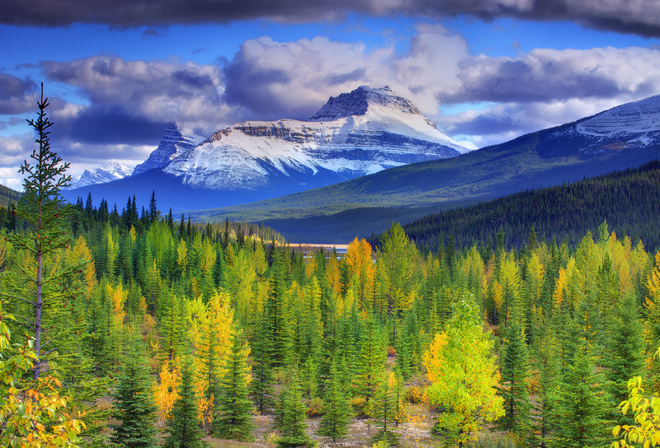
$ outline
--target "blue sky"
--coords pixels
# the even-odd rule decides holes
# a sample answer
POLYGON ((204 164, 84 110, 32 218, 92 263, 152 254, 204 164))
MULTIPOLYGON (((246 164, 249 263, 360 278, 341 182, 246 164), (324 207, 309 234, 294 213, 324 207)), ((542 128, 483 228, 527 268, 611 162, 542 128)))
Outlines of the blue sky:
POLYGON ((18 165, 30 154, 33 138, 24 120, 34 115, 39 83, 44 83, 53 122, 52 145, 71 166, 71 175, 114 161, 133 166, 143 161, 158 143, 167 123, 173 121, 201 140, 219 129, 247 119, 308 118, 329 98, 363 85, 387 86, 415 103, 443 132, 475 148, 501 142, 520 135, 587 116, 620 104, 660 93, 660 6, 652 0, 603 1, 537 0, 440 0, 431 3, 423 0, 247 1, 195 0, 5 0, 0 9, 0 183, 19 189, 18 165))

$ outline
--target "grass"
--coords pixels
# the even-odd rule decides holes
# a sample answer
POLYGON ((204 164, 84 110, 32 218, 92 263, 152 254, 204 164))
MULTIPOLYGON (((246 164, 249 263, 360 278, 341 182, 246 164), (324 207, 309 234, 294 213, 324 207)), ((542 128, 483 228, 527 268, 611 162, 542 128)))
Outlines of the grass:
MULTIPOLYGON (((400 446, 404 448, 433 448, 443 446, 443 440, 435 438, 430 435, 430 430, 436 420, 436 413, 426 404, 407 404, 408 416, 407 421, 394 428, 394 432, 400 436, 400 446)), ((378 429, 370 420, 354 419, 350 425, 348 437, 333 443, 331 439, 315 435, 320 422, 320 418, 307 419, 308 433, 318 444, 319 448, 332 448, 336 447, 349 448, 371 447, 369 441, 378 429)), ((205 438, 212 448, 274 448, 276 435, 272 430, 272 416, 255 416, 255 441, 251 443, 217 439, 212 437, 205 438)), ((473 442, 465 447, 482 448, 516 448, 515 442, 505 434, 493 433, 486 429, 481 432, 479 441, 473 442)))

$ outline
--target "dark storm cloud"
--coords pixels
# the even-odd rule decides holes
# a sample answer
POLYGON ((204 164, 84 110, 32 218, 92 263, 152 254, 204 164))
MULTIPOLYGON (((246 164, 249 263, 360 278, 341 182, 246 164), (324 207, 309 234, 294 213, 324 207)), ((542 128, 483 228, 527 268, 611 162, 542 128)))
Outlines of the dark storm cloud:
POLYGON ((0 114, 20 114, 31 111, 35 108, 37 86, 34 82, 28 79, 21 79, 5 73, 0 73, 0 114))
POLYGON ((660 36, 660 3, 655 0, 435 0, 411 0, 407 1, 389 0, 289 0, 285 1, 257 0, 234 1, 230 0, 81 0, 5 0, 0 5, 0 23, 15 25, 63 26, 75 23, 95 23, 122 27, 153 26, 174 24, 217 23, 263 18, 291 22, 303 22, 340 19, 353 12, 376 16, 383 15, 399 15, 437 17, 445 15, 472 15, 488 21, 500 17, 509 17, 533 20, 567 20, 598 29, 649 36, 660 36))
POLYGON ((511 116, 501 116, 485 114, 478 116, 471 120, 456 124, 451 130, 453 134, 472 135, 482 135, 499 134, 513 131, 518 132, 526 130, 526 126, 521 124, 511 116))
POLYGON ((340 73, 334 74, 327 76, 325 82, 330 85, 338 85, 361 80, 367 78, 366 68, 359 68, 347 73, 340 73))
POLYGON ((94 106, 87 108, 68 123, 60 123, 68 129, 68 138, 81 143, 94 143, 138 145, 152 145, 158 142, 167 126, 166 122, 154 122, 144 117, 133 115, 117 104, 104 107, 94 106))
MULTIPOLYGON (((97 56, 68 62, 45 61, 40 63, 48 80, 64 83, 77 88, 81 94, 89 99, 92 106, 83 112, 91 115, 84 118, 99 127, 103 121, 95 121, 94 117, 106 114, 107 120, 120 122, 124 119, 117 107, 124 111, 130 111, 130 117, 137 122, 158 123, 176 122, 181 125, 206 126, 214 131, 227 112, 221 106, 222 85, 220 68, 213 66, 163 61, 127 61, 119 57, 97 56)), ((79 128, 76 134, 87 139, 97 139, 99 143, 107 143, 116 138, 105 132, 85 132, 79 128)), ((138 140, 144 138, 135 134, 138 140)))

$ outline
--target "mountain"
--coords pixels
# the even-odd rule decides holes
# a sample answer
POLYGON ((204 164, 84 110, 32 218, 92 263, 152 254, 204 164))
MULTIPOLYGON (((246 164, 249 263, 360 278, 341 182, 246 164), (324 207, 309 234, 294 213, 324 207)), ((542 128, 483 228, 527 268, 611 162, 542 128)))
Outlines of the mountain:
POLYGON ((246 121, 218 131, 194 148, 190 148, 190 141, 170 126, 159 147, 146 162, 138 167, 135 175, 100 188, 91 187, 71 193, 71 197, 92 195, 95 200, 105 197, 111 203, 124 204, 127 196, 135 194, 139 203, 147 204, 153 189, 161 207, 185 210, 240 204, 325 186, 414 162, 453 157, 470 151, 442 133, 408 100, 397 95, 388 87, 377 89, 364 86, 331 99, 309 120, 246 121))
POLYGON ((656 160, 643 165, 639 168, 613 172, 567 184, 521 192, 476 205, 429 215, 404 226, 407 235, 421 247, 435 251, 441 242, 446 245, 450 235, 456 245, 464 247, 475 244, 493 247, 498 231, 502 229, 506 246, 520 249, 526 244, 533 227, 538 241, 545 240, 549 244, 554 237, 559 244, 565 241, 575 247, 589 231, 598 239, 598 227, 606 221, 610 231, 615 231, 618 238, 629 237, 633 245, 641 239, 645 248, 653 253, 660 248, 660 228, 657 224, 657 213, 660 208, 660 162, 656 160))
POLYGON ((660 156, 660 95, 623 105, 582 120, 522 136, 512 141, 471 152, 451 159, 417 163, 391 169, 336 185, 261 202, 195 213, 199 219, 237 219, 264 222, 294 241, 345 242, 356 236, 366 236, 383 231, 394 221, 412 220, 440 210, 471 204, 528 189, 556 185, 631 167, 637 167, 660 156))
POLYGON ((131 175, 135 176, 153 169, 161 169, 174 159, 195 147, 192 137, 182 134, 175 123, 170 123, 163 136, 157 149, 152 152, 146 161, 136 166, 131 175))
POLYGON ((72 190, 93 185, 103 184, 130 176, 133 171, 131 168, 116 162, 111 162, 93 170, 85 170, 79 179, 71 184, 67 189, 72 190))
POLYGON ((273 188, 278 192, 300 191, 343 181, 413 162, 452 157, 468 150, 443 134, 407 100, 394 94, 389 88, 377 89, 362 86, 354 91, 329 100, 327 104, 308 121, 290 120, 285 119, 272 122, 256 121, 243 122, 217 132, 194 149, 178 157, 164 167, 163 171, 181 178, 184 184, 196 187, 229 191, 273 188))
POLYGON ((12 203, 16 203, 20 199, 21 193, 10 188, 3 186, 5 185, 0 185, 0 207, 6 207, 12 203))

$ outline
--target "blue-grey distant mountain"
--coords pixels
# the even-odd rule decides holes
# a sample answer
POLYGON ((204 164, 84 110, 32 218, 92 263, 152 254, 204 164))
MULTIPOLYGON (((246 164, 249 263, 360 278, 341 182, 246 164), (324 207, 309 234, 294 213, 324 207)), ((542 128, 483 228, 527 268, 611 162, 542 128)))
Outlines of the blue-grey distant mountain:
POLYGON ((137 166, 133 176, 101 186, 76 190, 66 193, 69 200, 91 193, 95 200, 105 197, 110 203, 125 204, 127 196, 135 194, 139 203, 146 204, 154 189, 160 208, 172 207, 175 211, 233 205, 275 197, 329 185, 410 163, 457 156, 470 151, 442 133, 408 100, 397 95, 388 88, 374 89, 362 86, 352 92, 330 99, 324 107, 308 121, 282 119, 275 121, 246 121, 218 131, 195 147, 175 128, 169 127, 159 147, 144 164, 137 166))
POLYGON ((104 165, 104 166, 91 170, 85 170, 79 179, 71 183, 71 185, 66 189, 70 190, 94 185, 98 184, 102 184, 122 179, 132 174, 134 170, 120 163, 112 162, 104 165))
POLYGON ((439 210, 477 202, 532 188, 556 185, 629 167, 637 167, 660 156, 660 95, 626 104, 575 122, 529 134, 508 142, 471 152, 451 159, 417 163, 391 169, 328 187, 261 202, 223 209, 200 212, 197 216, 222 220, 226 217, 262 221, 294 241, 312 241, 335 242, 349 241, 356 236, 368 236, 386 229, 393 221, 407 221, 439 210))

